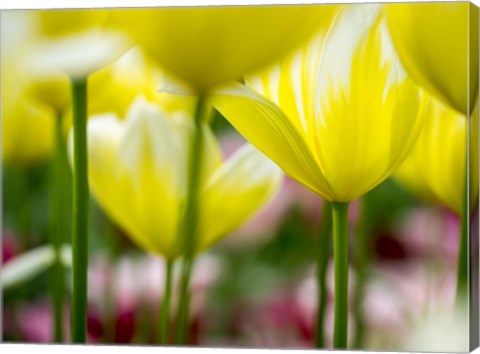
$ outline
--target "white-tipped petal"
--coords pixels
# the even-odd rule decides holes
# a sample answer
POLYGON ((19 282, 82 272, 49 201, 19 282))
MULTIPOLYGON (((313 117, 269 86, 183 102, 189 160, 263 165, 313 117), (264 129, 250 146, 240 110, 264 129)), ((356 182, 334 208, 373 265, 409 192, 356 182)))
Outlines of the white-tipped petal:
MULTIPOLYGON (((317 79, 316 96, 322 97, 328 94, 333 89, 344 88, 348 88, 351 80, 351 76, 352 62, 359 47, 369 34, 374 24, 377 20, 381 7, 379 4, 358 4, 345 7, 332 25, 328 34, 328 39, 324 46, 317 79)), ((321 120, 322 115, 321 112, 322 108, 321 101, 317 98, 315 109, 316 114, 321 120)))

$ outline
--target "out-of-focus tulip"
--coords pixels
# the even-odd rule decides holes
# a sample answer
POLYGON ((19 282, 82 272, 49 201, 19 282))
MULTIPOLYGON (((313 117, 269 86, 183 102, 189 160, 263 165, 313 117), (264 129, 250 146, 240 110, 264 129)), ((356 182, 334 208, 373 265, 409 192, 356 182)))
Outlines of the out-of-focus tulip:
MULTIPOLYGON (((37 28, 42 27, 48 34, 55 33, 55 23, 48 20, 52 16, 59 16, 59 11, 43 12, 41 16, 32 11, 6 11, 2 16, 2 72, 1 79, 3 88, 2 93, 3 135, 3 155, 5 161, 25 164, 47 158, 53 148, 54 115, 62 114, 65 119, 65 129, 71 125, 70 85, 68 76, 53 67, 41 67, 29 57, 35 44, 42 37, 37 28)), ((160 104, 167 110, 190 109, 189 105, 185 108, 185 101, 190 101, 193 108, 194 98, 180 97, 160 90, 170 81, 152 62, 145 58, 138 48, 134 48, 112 63, 91 75, 88 88, 89 114, 114 113, 123 117, 136 96, 141 94, 153 102, 160 104)), ((97 11, 82 11, 78 16, 87 19, 89 15, 98 20, 97 11)), ((71 21, 72 28, 78 28, 75 21, 71 21)))
POLYGON ((289 175, 329 201, 348 202, 358 198, 386 179, 408 154, 420 131, 421 119, 418 112, 421 102, 419 92, 403 71, 395 55, 385 25, 379 20, 380 8, 375 5, 350 5, 339 15, 326 36, 321 34, 305 48, 268 70, 246 78, 247 86, 235 85, 219 90, 215 93, 213 101, 216 107, 242 135, 274 161, 289 175))
POLYGON ((176 7, 156 9, 138 9, 118 10, 113 12, 113 18, 122 28, 126 28, 133 38, 146 48, 163 67, 198 90, 203 91, 229 80, 241 78, 243 74, 267 64, 285 54, 320 27, 327 27, 337 11, 338 5, 310 5, 306 6, 278 6, 208 7, 186 8, 176 7))
POLYGON ((434 3, 389 4, 385 5, 388 25, 394 44, 403 63, 412 76, 442 100, 466 115, 472 111, 478 93, 478 10, 473 5, 466 2, 434 3))
MULTIPOLYGON (((70 83, 67 75, 51 65, 44 65, 36 61, 36 56, 35 52, 40 43, 44 43, 49 36, 59 37, 66 34, 72 33, 74 29, 86 28, 95 19, 99 24, 102 17, 106 16, 105 11, 99 10, 77 11, 72 18, 72 11, 60 11, 8 11, 2 12, 2 73, 1 78, 3 90, 2 95, 3 134, 2 141, 4 160, 8 162, 28 163, 47 158, 53 148, 54 116, 60 114, 64 114, 70 110, 70 83)), ((105 79, 102 88, 114 88, 116 83, 105 79)), ((114 106, 111 99, 106 104, 114 106)), ((99 80, 95 79, 93 83, 97 84, 99 80)), ((101 92, 109 92, 112 90, 105 90, 101 92)), ((98 96, 98 90, 94 93, 98 96)))
POLYGON ((31 96, 31 98, 35 99, 49 107, 60 114, 64 113, 70 106, 70 88, 68 78, 63 73, 53 70, 49 72, 46 70, 37 70, 26 73, 25 82, 27 94, 31 96))
POLYGON ((193 111, 195 101, 193 96, 181 96, 162 91, 171 81, 158 67, 141 52, 140 48, 136 47, 129 50, 119 58, 104 68, 95 73, 90 77, 88 90, 89 98, 89 115, 108 113, 113 113, 120 117, 124 117, 129 107, 138 95, 142 95, 151 102, 160 104, 165 111, 175 111, 183 109, 187 111, 193 111))
POLYGON ((38 17, 37 12, 31 11, 23 11, 19 12, 7 12, 5 16, 7 19, 7 24, 10 23, 6 36, 10 36, 12 31, 14 31, 21 26, 25 29, 21 38, 17 39, 18 47, 15 53, 10 53, 14 59, 13 64, 19 67, 19 73, 17 80, 23 83, 29 96, 48 106, 56 112, 63 113, 67 110, 70 104, 70 86, 68 78, 64 73, 53 67, 40 66, 33 58, 32 50, 37 46, 37 41, 41 40, 41 31, 38 30, 38 17))
MULTIPOLYGON (((182 113, 170 114, 161 111, 159 107, 140 98, 131 107, 124 122, 113 115, 103 115, 90 119, 88 126, 89 148, 89 175, 92 192, 105 211, 143 248, 171 259, 181 255, 182 243, 178 235, 178 227, 183 215, 183 206, 186 196, 186 170, 190 139, 194 127, 191 117, 182 113)), ((281 173, 277 167, 248 144, 223 163, 219 148, 212 134, 205 124, 203 131, 205 138, 205 152, 201 179, 200 212, 198 230, 199 251, 211 245, 243 223, 268 201, 279 185, 281 173)))
POLYGON ((31 99, 24 88, 21 83, 17 83, 16 76, 15 66, 3 61, 1 69, 1 84, 3 89, 1 94, 2 132, 2 154, 4 163, 27 164, 43 160, 47 158, 52 151, 53 143, 54 120, 52 112, 45 106, 31 99))
POLYGON ((2 43, 0 77, 1 85, 2 141, 2 156, 5 163, 27 164, 37 162, 47 158, 52 150, 54 121, 52 112, 40 102, 32 98, 29 92, 25 72, 25 68, 20 65, 28 38, 31 34, 31 23, 23 12, 4 11, 1 17, 1 39, 2 43))
POLYGON ((54 122, 50 110, 22 99, 12 107, 3 106, 2 113, 2 154, 4 163, 27 164, 43 160, 48 157, 52 150, 53 142, 53 126, 54 122))
MULTIPOLYGON (((446 206, 458 215, 462 213, 464 201, 464 193, 467 152, 467 120, 464 115, 431 97, 428 107, 424 112, 425 118, 425 125, 411 154, 398 170, 395 175, 398 181, 430 202, 437 202, 446 206)), ((478 193, 478 183, 474 166, 471 169, 472 175, 470 189, 470 194, 473 201, 478 193)), ((472 119, 471 130, 473 139, 478 133, 478 124, 472 119)), ((473 147, 470 154, 476 154, 473 147)), ((471 155, 471 161, 475 160, 474 155, 471 155)), ((476 145, 472 143, 472 147, 476 145)))
POLYGON ((21 83, 29 96, 48 106, 58 113, 65 113, 70 107, 70 85, 68 75, 75 76, 84 76, 101 68, 120 55, 126 48, 127 42, 119 35, 110 30, 105 29, 105 23, 108 13, 104 10, 43 10, 41 11, 6 11, 2 16, 2 42, 6 43, 5 56, 14 59, 8 61, 10 71, 14 65, 18 74, 15 81, 17 86, 21 83))
POLYGON ((84 77, 100 69, 122 54, 129 47, 129 42, 125 36, 107 26, 108 10, 92 10, 32 10, 33 26, 37 34, 31 49, 31 63, 40 71, 52 71, 57 70, 74 78, 84 77))
MULTIPOLYGON (((433 203, 437 200, 433 192, 432 192, 425 179, 417 169, 417 160, 413 157, 414 153, 413 151, 396 171, 393 176, 395 180, 407 189, 425 201, 429 203, 433 203)), ((415 147, 413 150, 415 151, 415 147)))

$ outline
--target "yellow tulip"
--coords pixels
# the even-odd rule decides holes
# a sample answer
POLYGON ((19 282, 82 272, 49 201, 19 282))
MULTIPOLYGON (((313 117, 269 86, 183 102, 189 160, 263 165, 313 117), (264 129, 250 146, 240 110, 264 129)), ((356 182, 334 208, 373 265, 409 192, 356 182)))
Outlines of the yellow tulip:
MULTIPOLYGON (((181 255, 183 248, 179 232, 187 188, 187 163, 189 147, 194 127, 191 117, 182 113, 165 113, 158 106, 139 99, 132 104, 125 120, 121 121, 115 115, 109 114, 93 117, 88 122, 89 156, 89 177, 92 193, 106 212, 127 232, 138 245, 147 250, 173 259, 181 255)), ((251 216, 266 203, 279 186, 281 173, 277 167, 248 144, 224 162, 215 138, 204 124, 205 150, 201 179, 200 210, 197 238, 200 251, 227 235, 251 216)))
POLYGON ((394 44, 403 63, 412 76, 444 102, 466 115, 472 111, 478 90, 478 8, 467 2, 432 2, 434 3, 390 4, 386 5, 387 20, 394 44))
POLYGON ((1 73, 2 93, 2 136, 3 158, 6 163, 13 163, 28 164, 47 159, 52 151, 55 124, 54 120, 56 115, 68 112, 70 108, 70 85, 68 76, 52 67, 39 67, 31 58, 32 51, 42 36, 38 29, 39 15, 37 11, 4 11, 2 15, 1 27, 2 57, 1 73))
POLYGON ((90 115, 105 113, 113 113, 120 117, 124 117, 129 107, 133 102, 137 96, 141 95, 149 101, 157 103, 166 111, 173 111, 184 109, 192 111, 194 107, 195 100, 193 96, 186 97, 172 94, 163 91, 164 86, 171 83, 171 79, 167 78, 163 72, 136 47, 129 50, 119 58, 104 68, 91 75, 89 82, 88 94, 89 104, 88 110, 90 115))
POLYGON ((438 200, 433 193, 421 173, 416 169, 418 168, 416 159, 411 155, 414 155, 415 147, 409 156, 400 166, 396 171, 393 176, 396 181, 397 181, 407 189, 424 200, 430 203, 437 202, 438 200))
POLYGON ((126 28, 133 38, 146 48, 160 65, 176 76, 191 85, 197 90, 204 91, 229 80, 241 78, 245 73, 267 64, 292 49, 319 27, 327 27, 337 10, 338 5, 308 5, 306 6, 289 6, 195 7, 187 8, 175 7, 155 9, 133 9, 113 11, 113 18, 121 28, 126 28))
POLYGON ((33 27, 37 34, 31 53, 30 63, 40 71, 59 71, 73 78, 79 78, 87 76, 105 66, 125 52, 130 45, 125 36, 119 32, 107 27, 108 10, 90 9, 86 10, 30 10, 33 21, 33 27))
MULTIPOLYGON (((71 125, 70 83, 67 75, 53 68, 40 68, 30 61, 31 48, 38 39, 39 34, 34 31, 38 26, 38 15, 31 11, 6 11, 2 16, 2 88, 2 109, 4 118, 3 155, 6 160, 26 163, 47 157, 51 150, 54 125, 54 115, 64 114, 66 133, 71 125), (24 128, 26 136, 37 132, 36 138, 23 138, 19 132, 24 128)), ((133 48, 112 63, 91 75, 89 79, 88 96, 89 103, 88 108, 89 114, 112 113, 123 117, 136 96, 140 95, 160 105, 168 111, 183 109, 193 110, 194 96, 182 97, 161 91, 166 84, 171 82, 160 69, 145 57, 138 48, 133 48)))
MULTIPOLYGON (((51 111, 47 107, 32 101, 23 95, 15 97, 11 97, 12 93, 2 88, 1 102, 2 128, 2 150, 3 162, 9 164, 29 164, 44 160, 52 153, 53 144, 54 117, 51 111)), ((4 81, 4 76, 2 72, 2 87, 5 88, 4 81)))
MULTIPOLYGON (((65 111, 68 107, 70 103, 70 91, 68 77, 64 74, 51 68, 38 68, 38 65, 31 58, 32 54, 31 49, 35 46, 39 36, 36 26, 36 21, 35 12, 29 11, 5 11, 2 15, 2 53, 3 61, 2 65, 8 73, 15 70, 15 77, 9 84, 26 91, 24 99, 35 99, 56 111, 61 112, 65 111)), ((12 87, 8 86, 7 91, 12 90, 12 87)))
POLYGON ((421 103, 419 92, 403 71, 396 58, 384 24, 381 20, 379 7, 375 5, 348 5, 338 17, 325 37, 322 33, 306 47, 279 64, 246 79, 247 86, 235 85, 216 91, 212 102, 241 134, 274 161, 289 175, 329 201, 348 202, 358 198, 386 179, 408 154, 419 133, 421 121, 417 113, 421 103))
MULTIPOLYGON (((103 68, 94 73, 89 77, 88 92, 88 115, 90 116, 107 113, 112 113, 119 117, 123 118, 136 97, 141 95, 148 100, 161 106, 163 110, 170 111, 184 110, 188 112, 193 112, 195 101, 195 96, 182 96, 163 91, 165 86, 170 86, 172 81, 150 60, 136 47, 129 50, 119 58, 103 68)), ((66 122, 67 132, 71 124, 71 110, 69 106, 66 116, 66 122)))
POLYGON ((67 76, 57 71, 52 71, 48 73, 44 71, 37 71, 39 72, 24 73, 28 76, 23 78, 25 81, 25 88, 28 95, 42 103, 45 104, 55 111, 61 114, 65 112, 69 109, 71 101, 70 92, 70 84, 67 76))
MULTIPOLYGON (((16 59, 8 61, 17 67, 18 75, 16 79, 16 85, 21 83, 29 96, 47 105, 59 113, 65 113, 70 107, 70 85, 69 78, 62 70, 62 65, 55 66, 56 61, 66 59, 65 55, 54 50, 59 42, 66 44, 70 41, 77 43, 82 37, 86 46, 94 46, 94 43, 86 43, 85 38, 90 38, 91 27, 101 27, 108 13, 104 10, 48 10, 46 11, 6 11, 2 18, 5 23, 2 27, 2 39, 8 42, 7 56, 16 59)), ((99 59, 88 55, 85 47, 75 48, 69 55, 75 55, 82 51, 77 59, 72 58, 72 65, 79 65, 77 69, 84 70, 89 66, 87 73, 94 71, 107 63, 112 57, 106 55, 102 62, 92 63, 99 59), (78 64, 77 60, 83 61, 78 64)), ((111 99, 103 104, 112 104, 111 99)), ((109 42, 105 41, 105 46, 109 47, 109 42)))
MULTIPOLYGON (((429 107, 424 111, 425 119, 425 124, 412 152, 395 174, 395 178, 408 188, 417 193, 428 201, 443 204, 458 215, 462 213, 464 202, 464 193, 466 164, 467 138, 467 120, 464 115, 431 97, 429 107)), ((475 165, 472 165, 470 169, 472 173, 470 192, 472 200, 476 199, 478 192, 478 182, 476 176, 478 176, 475 165)), ((471 141, 470 161, 476 161, 478 157, 475 142, 471 141)), ((478 133, 478 119, 472 119, 472 131, 471 138, 475 139, 478 133)))
POLYGON ((105 27, 109 16, 109 10, 101 9, 79 9, 75 10, 65 9, 60 9, 56 10, 40 10, 36 12, 37 20, 37 26, 39 30, 43 35, 51 37, 58 37, 78 33, 83 31, 87 31, 93 27, 105 27))
POLYGON ((29 32, 29 23, 22 12, 4 11, 1 18, 1 39, 2 43, 0 77, 2 90, 1 91, 2 141, 2 152, 3 162, 9 164, 30 164, 46 159, 52 151, 53 143, 54 117, 53 113, 48 107, 33 99, 29 94, 24 77, 24 69, 19 63, 29 32))

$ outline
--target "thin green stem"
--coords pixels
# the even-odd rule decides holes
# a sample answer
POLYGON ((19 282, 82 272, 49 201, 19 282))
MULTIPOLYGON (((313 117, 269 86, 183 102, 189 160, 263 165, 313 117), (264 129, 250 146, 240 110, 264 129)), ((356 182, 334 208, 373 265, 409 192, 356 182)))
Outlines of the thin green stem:
POLYGON ((174 262, 171 260, 167 260, 166 263, 165 284, 160 316, 160 344, 168 344, 170 336, 169 330, 170 326, 170 307, 172 287, 172 280, 173 266, 174 262))
POLYGON ((185 344, 187 338, 188 332, 188 326, 189 300, 190 298, 189 289, 192 267, 193 259, 191 260, 184 259, 184 263, 182 265, 182 269, 180 295, 179 305, 177 310, 176 335, 176 344, 185 344))
POLYGON ((65 240, 68 229, 65 201, 69 193, 68 188, 68 175, 70 167, 66 158, 66 140, 63 133, 62 124, 63 121, 61 112, 59 112, 55 122, 55 151, 52 162, 51 205, 51 243, 54 249, 55 255, 55 260, 51 272, 51 284, 53 316, 53 324, 54 342, 59 343, 63 342, 63 309, 65 293, 65 271, 61 259, 61 250, 62 244, 65 240))
POLYGON ((176 332, 177 344, 185 344, 188 331, 188 321, 190 290, 189 290, 191 274, 193 266, 197 238, 196 229, 198 218, 198 200, 200 181, 202 173, 202 167, 204 144, 204 137, 202 129, 202 125, 206 102, 204 95, 199 95, 194 118, 195 127, 190 147, 188 164, 187 197, 182 225, 181 239, 183 242, 184 259, 182 273, 179 306, 177 311, 176 332))
POLYGON ((355 262, 357 278, 355 283, 354 300, 354 305, 355 335, 353 339, 353 349, 363 349, 363 342, 365 329, 363 311, 362 307, 370 262, 370 243, 369 243, 372 226, 372 215, 371 210, 370 194, 368 193, 362 197, 362 206, 359 224, 357 234, 355 238, 355 245, 354 249, 355 255, 355 262))
POLYGON ((74 142, 73 143, 73 219, 72 238, 73 260, 73 272, 72 315, 72 343, 86 343, 87 292, 88 241, 88 215, 89 199, 88 176, 87 151, 87 133, 86 129, 87 119, 87 78, 72 79, 73 125, 74 142))
POLYGON ((348 203, 332 202, 333 228, 334 250, 334 265, 335 269, 334 273, 334 285, 335 289, 334 294, 334 349, 347 349, 348 323, 348 277, 349 255, 349 249, 348 245, 349 241, 348 222, 348 203))
POLYGON ((326 277, 330 253, 332 224, 332 212, 331 203, 327 201, 324 201, 322 216, 322 223, 319 236, 319 242, 317 266, 318 300, 318 306, 316 322, 316 335, 315 339, 316 348, 324 348, 325 319, 328 296, 326 277))

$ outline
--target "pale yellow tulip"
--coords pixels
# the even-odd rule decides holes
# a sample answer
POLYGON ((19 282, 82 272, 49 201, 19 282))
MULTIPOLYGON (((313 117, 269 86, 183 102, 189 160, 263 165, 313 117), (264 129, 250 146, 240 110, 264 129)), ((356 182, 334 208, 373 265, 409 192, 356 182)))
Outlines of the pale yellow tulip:
MULTIPOLYGON (((174 259, 182 254, 182 239, 179 232, 187 190, 187 167, 188 152, 194 127, 192 118, 182 113, 164 113, 158 106, 139 99, 132 105, 124 122, 111 114, 94 116, 88 122, 89 156, 89 179, 92 192, 105 212, 126 231, 138 245, 146 250, 174 259)), ((216 140, 206 124, 202 127, 205 138, 205 153, 202 167, 199 222, 197 231, 198 251, 205 249, 242 224, 267 202, 280 185, 281 172, 275 165, 250 145, 245 146, 224 162, 216 140)))

